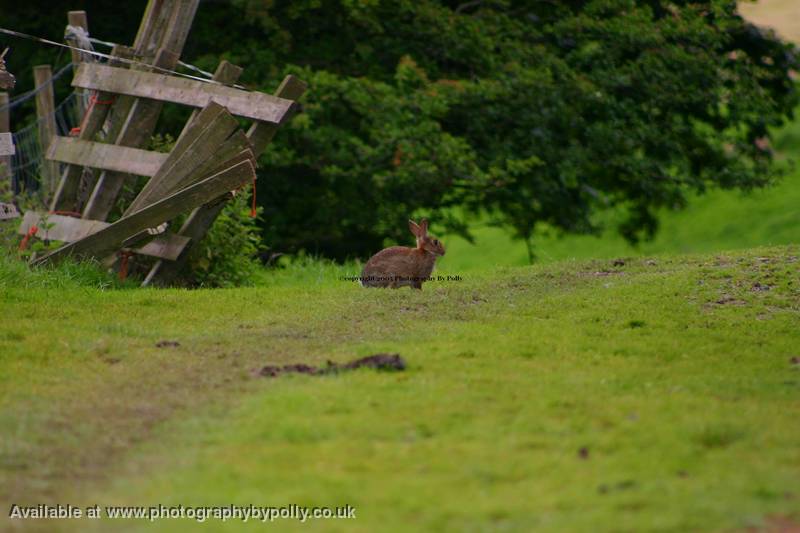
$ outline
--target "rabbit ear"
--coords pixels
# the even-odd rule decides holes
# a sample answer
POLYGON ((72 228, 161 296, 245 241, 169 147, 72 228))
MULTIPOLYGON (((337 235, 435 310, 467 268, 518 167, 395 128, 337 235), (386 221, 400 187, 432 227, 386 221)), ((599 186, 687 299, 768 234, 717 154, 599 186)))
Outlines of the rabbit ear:
POLYGON ((425 218, 423 218, 420 223, 420 227, 422 231, 422 235, 420 236, 425 236, 427 235, 428 225, 428 220, 425 218))
POLYGON ((417 223, 412 220, 408 220, 410 231, 418 238, 424 235, 424 233, 422 229, 417 223))

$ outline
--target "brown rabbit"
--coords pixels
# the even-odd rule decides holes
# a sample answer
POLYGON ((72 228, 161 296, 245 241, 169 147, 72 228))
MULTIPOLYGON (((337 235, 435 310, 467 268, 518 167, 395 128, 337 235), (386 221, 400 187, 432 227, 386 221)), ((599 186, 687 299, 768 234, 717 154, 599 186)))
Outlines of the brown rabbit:
POLYGON ((417 248, 396 246, 387 248, 372 256, 363 268, 361 276, 361 284, 365 287, 386 287, 397 288, 403 286, 410 286, 417 289, 422 289, 422 283, 431 276, 437 256, 445 255, 445 248, 439 240, 427 234, 428 223, 427 219, 422 219, 420 225, 409 219, 409 228, 416 237, 417 248))

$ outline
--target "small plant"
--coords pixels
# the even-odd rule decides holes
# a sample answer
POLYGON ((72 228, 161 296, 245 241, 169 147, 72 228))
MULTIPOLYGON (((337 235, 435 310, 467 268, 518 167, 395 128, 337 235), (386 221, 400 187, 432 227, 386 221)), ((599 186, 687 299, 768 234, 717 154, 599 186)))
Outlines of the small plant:
POLYGON ((32 234, 26 248, 20 250, 20 256, 28 259, 32 259, 36 256, 58 247, 62 244, 58 241, 51 241, 49 238, 49 231, 54 227, 55 223, 50 221, 47 213, 43 212, 37 225, 37 231, 34 239, 32 234))
MULTIPOLYGON (((0 180, 0 202, 14 204, 22 215, 28 211, 46 212, 46 202, 40 191, 30 191, 24 188, 16 194, 12 191, 9 180, 0 180)), ((47 220, 45 215, 37 226, 36 238, 30 237, 23 256, 29 258, 31 253, 49 250, 55 245, 60 245, 60 243, 51 243, 47 238, 47 233, 54 225, 47 220), (46 242, 40 242, 43 238, 46 242)), ((22 238, 18 233, 22 218, 0 221, 0 247, 6 250, 17 250, 22 238)))
MULTIPOLYGON (((261 233, 257 223, 257 217, 252 217, 250 209, 250 194, 239 193, 225 206, 205 238, 191 250, 189 260, 183 274, 184 281, 190 285, 213 287, 228 287, 248 284, 252 284, 252 277, 261 266, 257 255, 266 249, 261 238, 261 233)), ((257 215, 262 211, 259 207, 257 215)))

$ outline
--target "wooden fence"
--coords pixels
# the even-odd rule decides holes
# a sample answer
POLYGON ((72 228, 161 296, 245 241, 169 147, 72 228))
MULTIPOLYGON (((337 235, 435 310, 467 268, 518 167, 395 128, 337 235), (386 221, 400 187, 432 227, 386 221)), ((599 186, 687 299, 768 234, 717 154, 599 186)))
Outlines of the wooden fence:
MULTIPOLYGON (((112 266, 116 257, 138 254, 157 258, 143 284, 167 284, 173 281, 185 262, 189 248, 204 237, 233 191, 255 180, 256 161, 280 127, 299 109, 296 101, 304 92, 307 84, 292 76, 286 77, 274 95, 233 88, 243 69, 223 60, 210 83, 163 72, 175 68, 197 6, 198 0, 150 0, 133 47, 116 46, 110 54, 119 60, 107 63, 81 62, 71 85, 92 95, 77 135, 69 137, 50 135, 46 140, 48 160, 63 167, 48 213, 26 212, 19 233, 32 235, 46 218, 47 238, 68 243, 33 262, 38 265, 69 257, 94 257, 112 266), (189 106, 195 109, 169 155, 142 149, 150 139, 164 103, 189 106), (150 178, 116 221, 107 221, 125 183, 135 183, 137 175, 150 178), (167 227, 176 216, 191 212, 177 232, 167 227), (237 117, 253 121, 246 133, 240 129, 237 117), (137 58, 150 57, 151 70, 142 66, 137 58), (123 61, 135 57, 137 62, 123 61)), ((71 12, 68 19, 89 26, 84 12, 71 12)))

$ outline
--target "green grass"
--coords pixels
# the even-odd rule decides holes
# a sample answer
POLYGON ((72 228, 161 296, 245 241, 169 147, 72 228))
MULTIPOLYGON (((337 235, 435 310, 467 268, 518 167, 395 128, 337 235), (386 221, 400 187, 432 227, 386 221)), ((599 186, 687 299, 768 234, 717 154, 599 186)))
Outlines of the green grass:
MULTIPOLYGON (((356 506, 356 521, 279 522, 280 530, 431 531, 733 531, 762 526, 774 518, 800 521, 800 366, 791 362, 800 352, 800 246, 784 246, 724 254, 628 260, 625 264, 601 261, 493 269, 464 275, 464 281, 428 283, 423 291, 365 290, 337 279, 347 268, 307 263, 283 272, 269 287, 225 290, 98 290, 91 278, 71 284, 27 282, 23 271, 9 284, 0 275, 0 301, 11 320, 0 322, 0 502, 123 505, 345 505, 356 506), (398 374, 361 371, 323 377, 304 376, 258 377, 253 372, 265 364, 340 362, 378 352, 400 352, 410 368, 398 374), (160 340, 178 341, 179 347, 156 347, 160 340)), ((26 523, 44 530, 195 530, 192 520, 26 523)), ((207 530, 238 531, 242 523, 209 521, 207 530)), ((68 273, 29 274, 61 279, 68 273)))

